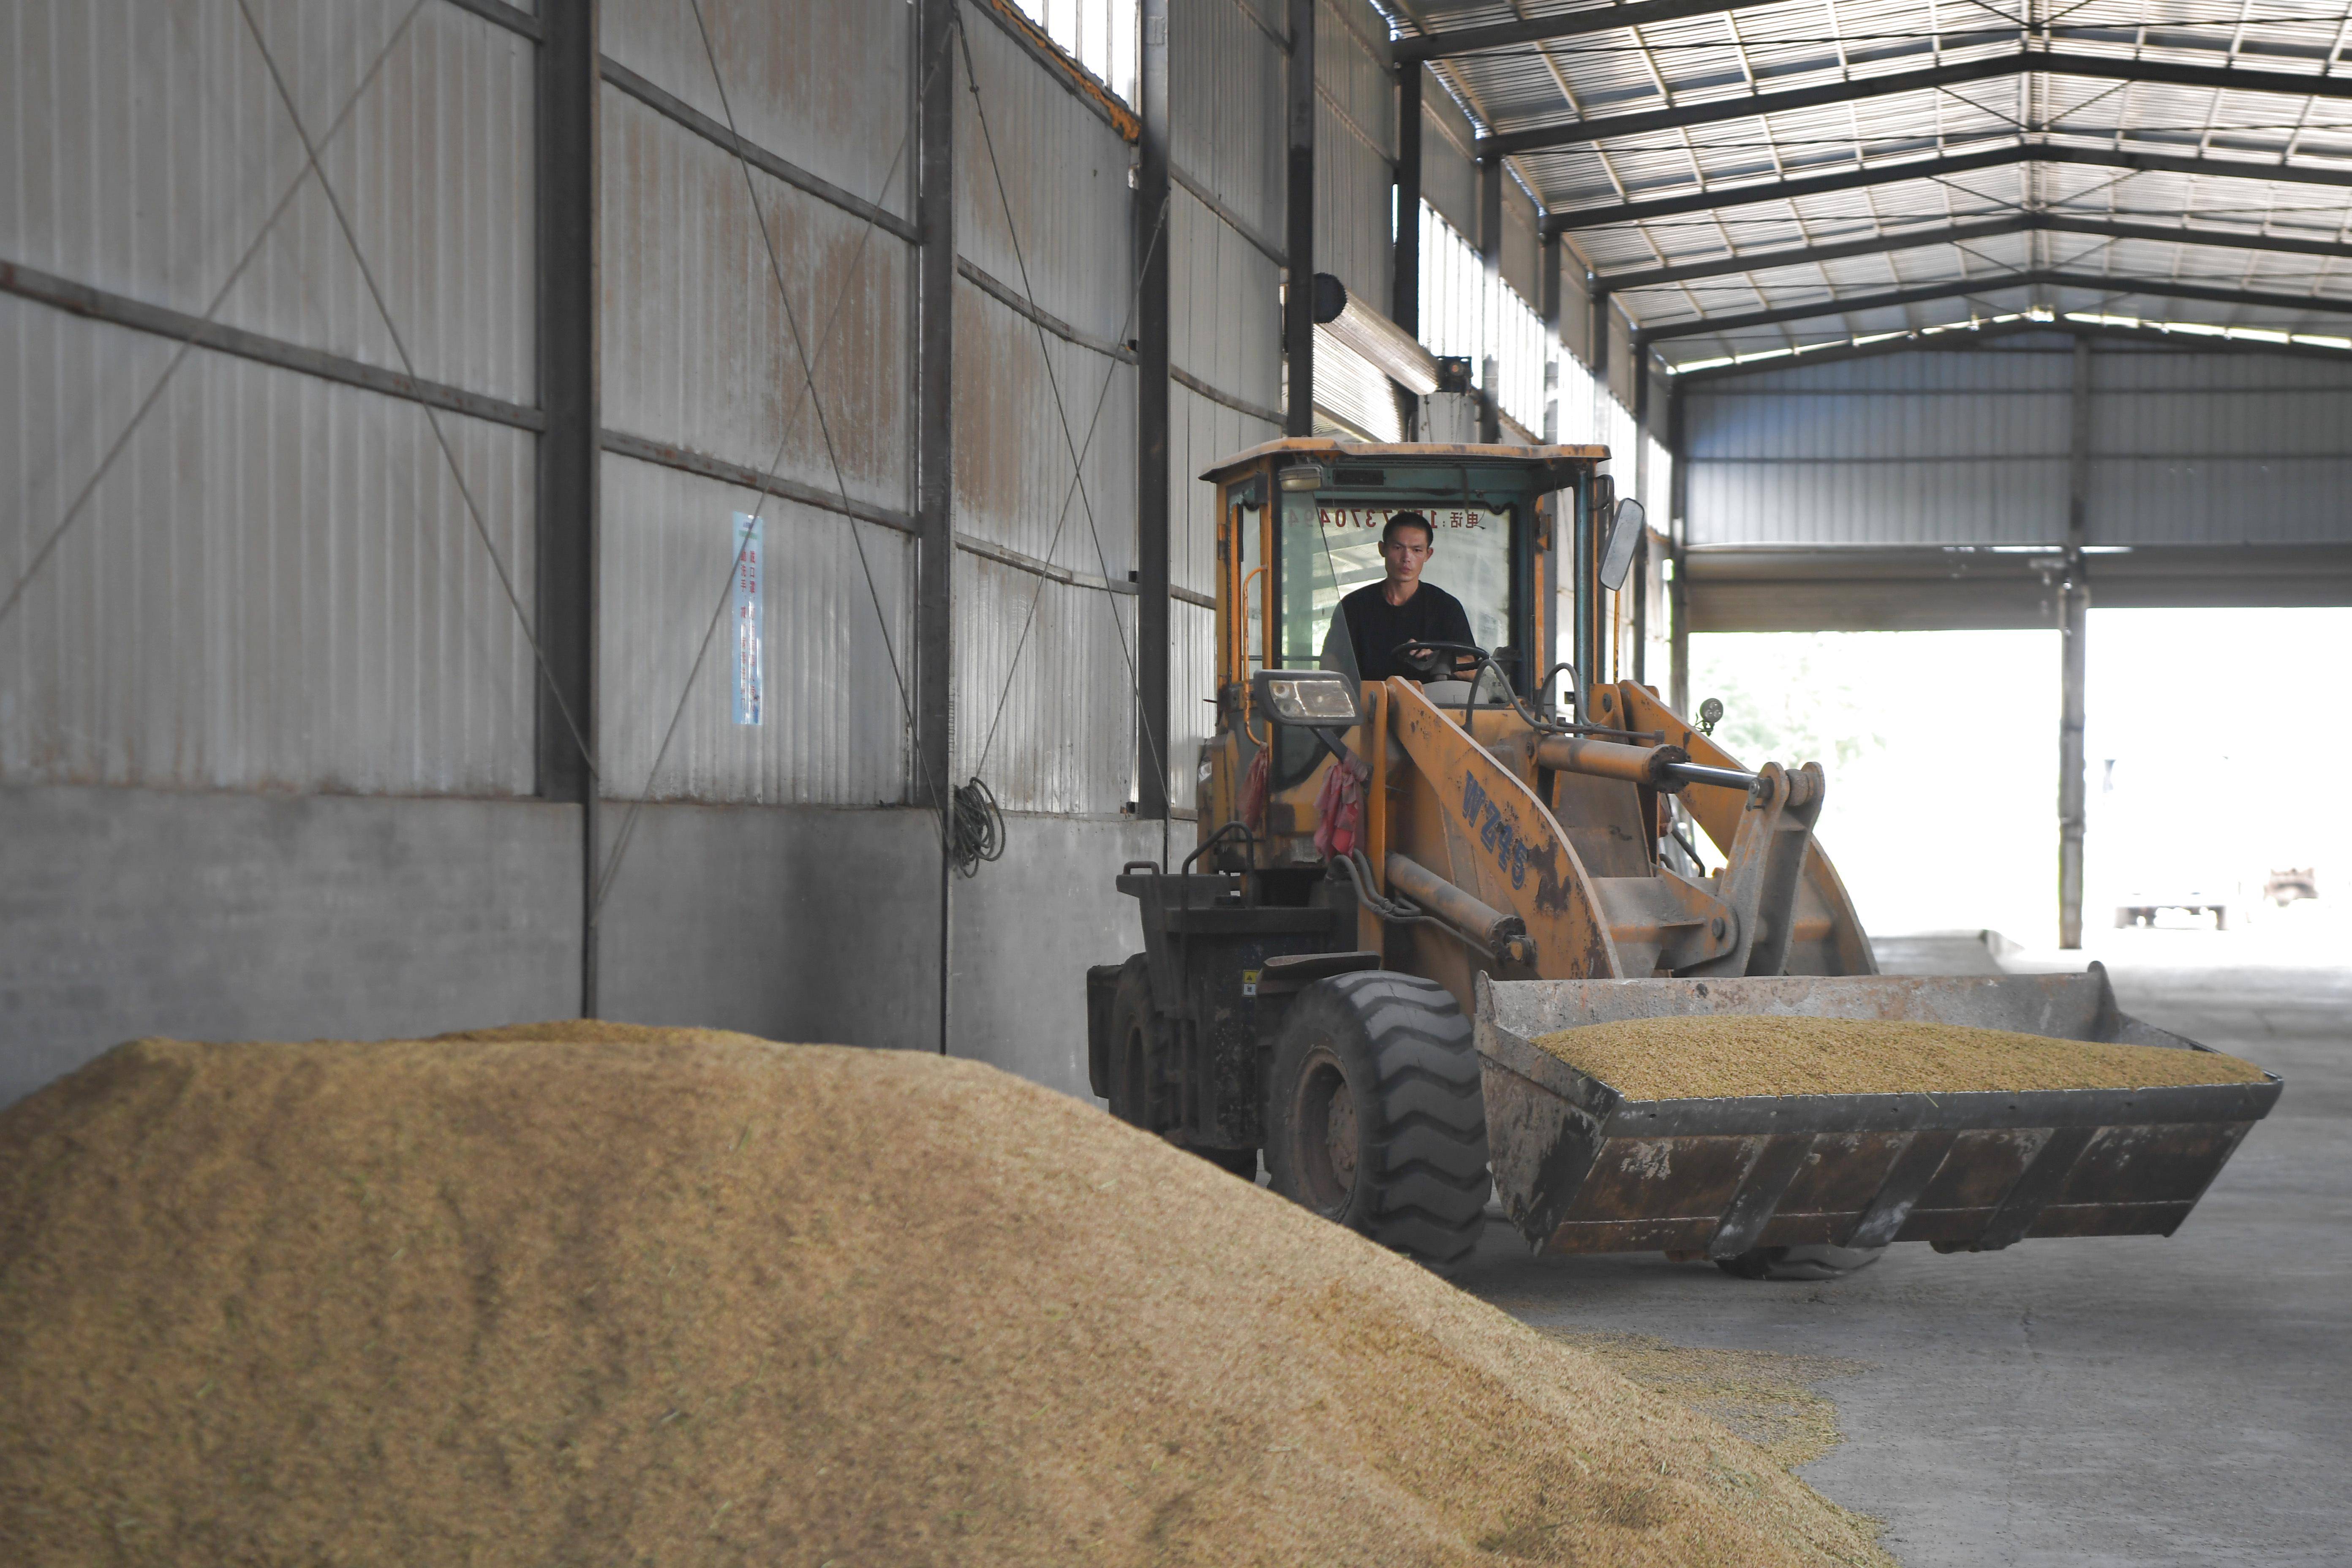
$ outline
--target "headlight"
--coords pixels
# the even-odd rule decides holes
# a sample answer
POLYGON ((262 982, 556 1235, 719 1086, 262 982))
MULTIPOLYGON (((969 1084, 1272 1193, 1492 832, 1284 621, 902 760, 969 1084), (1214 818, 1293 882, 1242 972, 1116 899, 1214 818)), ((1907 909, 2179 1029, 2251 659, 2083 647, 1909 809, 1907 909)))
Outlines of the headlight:
POLYGON ((1275 723, 1319 728, 1349 728, 1360 721, 1358 684, 1339 672, 1317 670, 1271 670, 1257 672, 1254 683, 1259 705, 1275 723))

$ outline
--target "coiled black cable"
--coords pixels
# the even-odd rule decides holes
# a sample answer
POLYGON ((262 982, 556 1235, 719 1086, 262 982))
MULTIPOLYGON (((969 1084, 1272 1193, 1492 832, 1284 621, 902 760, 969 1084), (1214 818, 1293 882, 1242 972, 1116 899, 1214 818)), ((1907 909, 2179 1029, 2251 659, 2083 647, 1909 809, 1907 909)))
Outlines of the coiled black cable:
POLYGON ((1001 859, 1005 848, 1005 827, 1003 813, 989 788, 976 775, 966 784, 953 788, 951 798, 951 855, 958 869, 965 878, 974 877, 981 863, 1001 859))

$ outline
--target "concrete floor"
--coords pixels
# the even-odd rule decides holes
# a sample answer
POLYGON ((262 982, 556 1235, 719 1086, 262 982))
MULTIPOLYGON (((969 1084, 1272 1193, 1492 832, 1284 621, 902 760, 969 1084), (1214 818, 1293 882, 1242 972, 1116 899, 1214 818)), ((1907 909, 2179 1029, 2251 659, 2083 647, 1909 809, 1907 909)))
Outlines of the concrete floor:
POLYGON ((2102 933, 2087 954, 2012 953, 2009 969, 2079 968, 2084 955, 2105 961, 2127 1012, 2279 1071, 2287 1088, 2176 1237, 2028 1242, 1999 1254, 1943 1256, 1916 1244, 1890 1250, 1877 1266, 1834 1284, 1758 1284, 1653 1256, 1536 1260, 1507 1225, 1493 1226, 1463 1286, 1537 1325, 1654 1336, 1678 1344, 1853 1358, 1870 1369, 1818 1385, 1835 1404, 1845 1441, 1798 1473, 1840 1504, 1885 1521, 1884 1543, 1909 1568, 1978 1568, 1984 1564, 2345 1564, 2352 1558, 2352 931, 2277 916, 2245 932, 2149 931, 2102 933))

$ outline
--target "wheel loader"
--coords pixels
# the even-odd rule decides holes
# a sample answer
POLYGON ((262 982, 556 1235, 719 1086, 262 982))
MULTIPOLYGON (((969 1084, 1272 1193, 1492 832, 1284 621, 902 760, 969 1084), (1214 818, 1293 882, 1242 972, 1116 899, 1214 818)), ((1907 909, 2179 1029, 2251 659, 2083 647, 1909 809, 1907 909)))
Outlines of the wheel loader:
POLYGON ((1753 1278, 1832 1278, 1913 1239, 1949 1251, 1998 1249, 2027 1237, 2172 1232, 2280 1089, 2280 1080, 2164 1089, 1633 1100, 1533 1045, 1546 1032, 1616 1019, 1713 1014, 1916 1019, 2202 1050, 2120 1013, 2104 975, 1906 977, 1878 975, 1865 931, 1813 832, 1826 791, 1820 764, 1743 766, 1636 680, 1611 678, 1605 615, 1643 535, 1638 503, 1615 500, 1603 447, 1357 444, 1293 437, 1252 448, 1203 474, 1216 493, 1215 719, 1198 760, 1197 844, 1179 865, 1129 864, 1116 884, 1139 902, 1146 951, 1087 973, 1090 1079, 1115 1114, 1254 1179, 1261 1155, 1275 1189, 1443 1272, 1477 1243, 1491 1198, 1538 1250, 1669 1252, 1753 1278), (1389 649, 1408 673, 1364 680, 1339 599, 1384 575, 1378 542, 1397 511, 1425 517, 1433 543, 1423 576, 1462 602, 1472 639, 1389 649))

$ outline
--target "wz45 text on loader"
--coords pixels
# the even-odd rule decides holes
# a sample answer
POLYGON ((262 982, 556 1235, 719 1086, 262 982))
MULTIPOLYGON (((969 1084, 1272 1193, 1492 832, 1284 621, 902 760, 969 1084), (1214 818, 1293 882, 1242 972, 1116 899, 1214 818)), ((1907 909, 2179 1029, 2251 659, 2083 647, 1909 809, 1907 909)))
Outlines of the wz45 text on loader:
POLYGON ((2168 1089, 1631 1100, 1531 1045, 1546 1031, 1614 1019, 1703 1012, 1937 1020, 2068 1037, 2202 1048, 2119 1014, 2103 972, 2061 977, 1881 977, 1850 900, 1811 834, 1825 791, 1820 766, 1743 768, 1635 681, 1603 679, 1606 605, 1640 540, 1638 507, 1613 501, 1601 447, 1359 446, 1296 438, 1253 448, 1208 472, 1216 494, 1215 722, 1199 759, 1198 845, 1178 868, 1129 865, 1117 885, 1139 901, 1145 952, 1087 974, 1091 1081, 1118 1116, 1253 1174, 1261 1149, 1276 1190, 1439 1268, 1459 1263, 1476 1244, 1490 1193, 1539 1249, 1700 1254, 1748 1276, 1836 1274, 1907 1239, 1954 1251, 2000 1248, 2024 1237, 2172 1232, 2280 1088, 2279 1081, 2168 1089), (1430 679, 1357 680, 1347 631, 1330 632, 1340 595, 1383 575, 1377 543, 1388 516, 1409 509, 1432 518, 1436 544, 1423 574, 1464 601, 1478 647, 1409 649, 1430 679), (1676 847, 1664 800, 1675 796, 1723 861, 1710 875, 1676 847), (1566 715, 1543 711, 1561 677, 1566 715))

